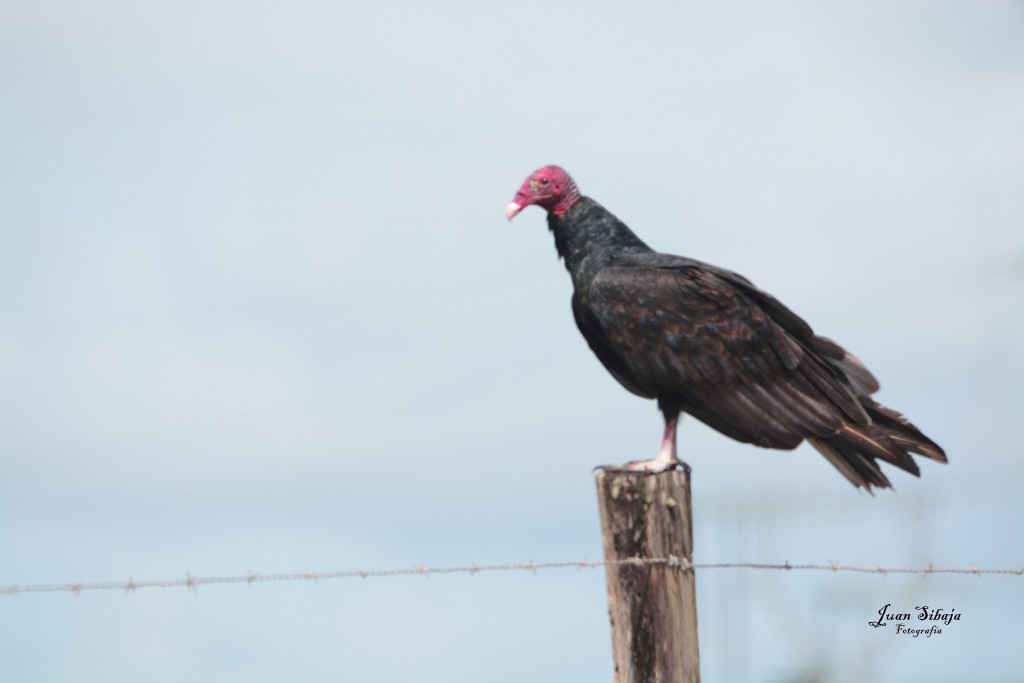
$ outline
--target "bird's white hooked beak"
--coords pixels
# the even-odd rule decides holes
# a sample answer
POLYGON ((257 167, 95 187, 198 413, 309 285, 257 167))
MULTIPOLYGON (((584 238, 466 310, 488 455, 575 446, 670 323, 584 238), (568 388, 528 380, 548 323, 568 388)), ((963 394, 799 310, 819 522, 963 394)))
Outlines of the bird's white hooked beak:
POLYGON ((525 207, 523 206, 514 201, 509 203, 505 210, 506 218, 510 221, 525 207))

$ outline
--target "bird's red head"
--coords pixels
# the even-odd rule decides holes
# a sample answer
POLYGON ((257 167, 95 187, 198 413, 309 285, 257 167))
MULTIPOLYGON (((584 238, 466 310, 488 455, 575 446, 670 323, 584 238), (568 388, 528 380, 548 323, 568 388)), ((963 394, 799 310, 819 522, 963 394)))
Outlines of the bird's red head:
POLYGON ((506 217, 511 220, 525 207, 535 204, 556 215, 563 215, 580 197, 574 181, 565 170, 558 166, 550 165, 541 168, 530 174, 506 209, 506 217))

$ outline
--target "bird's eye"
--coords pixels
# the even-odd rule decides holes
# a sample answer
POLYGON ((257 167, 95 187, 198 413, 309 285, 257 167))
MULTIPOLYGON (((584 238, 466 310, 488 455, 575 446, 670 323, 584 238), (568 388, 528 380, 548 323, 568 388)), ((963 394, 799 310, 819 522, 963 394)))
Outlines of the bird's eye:
POLYGON ((546 186, 549 184, 549 180, 546 178, 542 178, 540 181, 541 184, 545 186, 546 186))

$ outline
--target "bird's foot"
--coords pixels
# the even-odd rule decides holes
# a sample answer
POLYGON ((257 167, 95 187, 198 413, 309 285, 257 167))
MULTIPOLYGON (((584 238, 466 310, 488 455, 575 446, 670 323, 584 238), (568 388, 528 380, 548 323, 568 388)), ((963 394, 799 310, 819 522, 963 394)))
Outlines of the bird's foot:
POLYGON ((680 468, 689 473, 690 469, 687 464, 677 459, 670 459, 655 458, 655 459, 640 461, 633 461, 617 465, 602 465, 595 467, 595 471, 600 470, 611 473, 622 472, 637 472, 645 474, 657 474, 680 468))

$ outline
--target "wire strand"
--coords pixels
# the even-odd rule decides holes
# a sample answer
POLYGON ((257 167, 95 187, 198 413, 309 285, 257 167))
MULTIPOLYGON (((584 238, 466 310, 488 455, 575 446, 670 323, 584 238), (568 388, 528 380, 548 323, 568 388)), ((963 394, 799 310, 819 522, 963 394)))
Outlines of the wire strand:
POLYGON ((669 569, 683 571, 722 569, 779 570, 803 570, 876 574, 896 574, 1017 575, 1024 575, 1024 568, 1015 569, 967 568, 936 568, 931 565, 921 568, 900 568, 849 566, 833 562, 826 564, 771 564, 746 562, 734 563, 691 563, 681 558, 670 556, 666 558, 637 558, 609 561, 526 562, 522 563, 436 567, 416 566, 406 568, 263 574, 251 572, 244 575, 201 577, 194 577, 188 574, 182 578, 155 580, 138 580, 49 584, 8 585, 0 589, 3 594, 16 595, 25 593, 70 592, 77 595, 85 591, 101 591, 118 590, 128 593, 147 588, 186 588, 192 591, 203 585, 228 584, 249 584, 272 582, 315 581, 348 578, 369 578, 420 575, 466 574, 471 575, 484 572, 527 571, 535 573, 541 570, 569 568, 584 569, 627 567, 665 567, 669 569))

